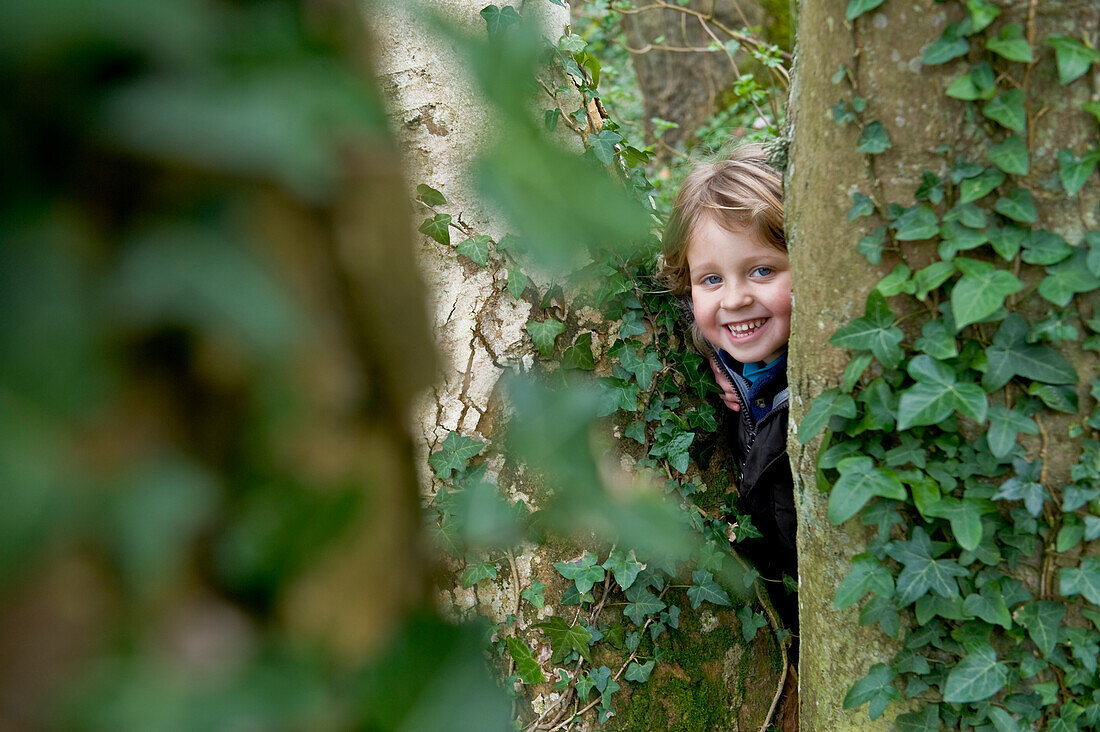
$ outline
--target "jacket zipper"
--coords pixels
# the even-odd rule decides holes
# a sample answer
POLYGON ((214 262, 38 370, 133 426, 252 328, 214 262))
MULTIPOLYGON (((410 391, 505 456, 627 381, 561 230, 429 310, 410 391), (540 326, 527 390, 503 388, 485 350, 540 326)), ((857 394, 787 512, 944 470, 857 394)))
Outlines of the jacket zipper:
MULTIPOLYGON (((714 358, 725 376, 735 388, 742 405, 741 413, 746 420, 749 428, 749 443, 745 449, 751 448, 759 431, 759 424, 752 415, 752 410, 747 398, 747 388, 744 383, 744 379, 730 370, 718 353, 714 352, 714 358)), ((790 401, 780 405, 775 405, 764 418, 761 423, 781 408, 786 408, 790 401)))
POLYGON ((749 443, 746 448, 751 448, 757 434, 757 425, 748 402, 747 389, 743 382, 743 378, 733 373, 727 366, 716 350, 713 357, 726 377, 734 387, 737 392, 742 406, 741 413, 742 418, 746 419, 749 429, 749 443))

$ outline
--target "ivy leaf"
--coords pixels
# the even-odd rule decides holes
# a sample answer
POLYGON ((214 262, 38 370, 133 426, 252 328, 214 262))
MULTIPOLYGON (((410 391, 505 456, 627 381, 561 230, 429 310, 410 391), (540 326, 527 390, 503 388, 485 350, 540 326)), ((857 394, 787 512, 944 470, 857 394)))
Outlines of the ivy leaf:
POLYGON ((1019 459, 1014 459, 1013 463, 1016 475, 1001 485, 994 498, 1001 500, 1023 500, 1026 509, 1031 516, 1037 517, 1041 514, 1044 502, 1048 497, 1047 491, 1038 480, 1041 472, 1041 461, 1029 462, 1019 459))
POLYGON ((630 412, 637 412, 637 403, 639 391, 637 384, 628 382, 614 377, 601 377, 598 381, 600 389, 600 400, 596 416, 606 416, 620 410, 630 412))
POLYGON ((1075 293, 1089 292, 1100 288, 1100 279, 1090 271, 1087 265, 1088 252, 1077 247, 1070 258, 1059 264, 1046 268, 1047 275, 1040 283, 1038 291, 1041 296, 1059 307, 1064 307, 1070 303, 1075 293))
POLYGON ((544 591, 547 585, 537 581, 533 581, 531 586, 521 592, 521 597, 529 602, 536 608, 542 610, 545 604, 544 591))
POLYGON ((521 298, 528 285, 529 281, 528 277, 517 267, 508 270, 507 281, 507 287, 513 298, 517 300, 521 298))
POLYGON ((434 240, 441 244, 448 246, 450 245, 449 225, 452 219, 451 215, 445 214, 436 214, 434 217, 423 222, 418 229, 418 231, 427 235, 434 240))
POLYGON ((649 388, 653 375, 664 366, 654 350, 645 350, 643 358, 634 347, 626 346, 619 351, 620 365, 635 376, 640 387, 644 390, 649 388))
POLYGON ((1001 13, 1001 8, 994 3, 987 0, 967 0, 966 6, 968 18, 971 23, 970 33, 977 33, 984 29, 998 17, 1001 13))
POLYGON ((824 392, 814 399, 810 409, 799 426, 797 432, 798 441, 804 445, 814 438, 833 416, 839 416, 847 418, 855 418, 857 411, 854 400, 850 395, 841 393, 838 389, 832 388, 824 392))
POLYGON ((645 564, 638 562, 633 549, 625 554, 619 549, 612 552, 602 566, 613 573, 616 583, 625 591, 633 585, 639 573, 646 568, 645 564))
POLYGON ((851 606, 858 602, 869 592, 877 596, 887 598, 892 597, 894 593, 894 579, 889 570, 881 564, 877 558, 869 554, 860 554, 853 557, 851 570, 837 588, 834 600, 834 608, 843 609, 851 606))
POLYGON ((902 355, 899 345, 904 336, 901 330, 893 325, 894 316, 882 294, 875 289, 868 294, 864 316, 840 327, 832 337, 829 342, 837 347, 858 350, 870 350, 883 365, 891 369, 900 363, 902 355))
POLYGON ((641 335, 646 333, 646 327, 643 320, 643 312, 633 309, 628 311, 623 315, 619 330, 619 336, 622 338, 628 338, 635 335, 641 335))
POLYGON ((514 637, 508 637, 506 641, 508 651, 516 664, 516 672, 522 682, 526 684, 532 684, 545 683, 547 679, 542 669, 534 658, 530 648, 521 639, 514 637))
POLYGON ((597 582, 603 581, 605 574, 604 568, 598 564, 598 557, 589 551, 585 551, 581 558, 571 562, 555 562, 554 567, 564 578, 574 581, 578 592, 582 595, 590 591, 597 582))
POLYGON ((877 378, 859 394, 858 401, 865 405, 863 417, 855 429, 848 432, 853 435, 859 432, 870 430, 877 431, 892 431, 896 421, 897 411, 897 396, 890 388, 883 378, 877 378))
MULTIPOLYGON (((585 332, 579 336, 573 344, 564 350, 562 361, 562 369, 594 370, 595 366, 592 348, 593 336, 592 332, 585 332)), ((644 438, 639 441, 644 443, 644 438)))
POLYGON ((1002 458, 1008 455, 1016 444, 1018 434, 1022 432, 1029 434, 1038 434, 1039 428, 1032 418, 1017 410, 1008 408, 1002 405, 997 405, 990 408, 987 415, 990 422, 989 430, 986 434, 988 443, 991 451, 995 457, 1002 458))
POLYGON ((480 266, 485 266, 487 262, 489 249, 490 237, 486 235, 478 235, 467 239, 460 243, 457 247, 457 252, 467 257, 480 266))
POLYGON ((1023 289, 1023 285, 1017 277, 1010 272, 998 269, 990 263, 960 257, 955 260, 956 265, 963 274, 952 291, 951 306, 957 329, 961 330, 965 326, 985 319, 1001 308, 1006 297, 1023 289))
POLYGON ((1092 515, 1087 515, 1085 518, 1085 532, 1084 537, 1085 541, 1093 541, 1099 537, 1100 537, 1100 517, 1092 515))
POLYGON ((852 195, 853 203, 847 215, 850 222, 858 218, 870 215, 874 213, 874 203, 871 198, 860 192, 856 192, 852 195))
POLYGON ((558 44, 559 49, 566 53, 573 55, 581 53, 587 46, 587 41, 581 36, 574 33, 569 35, 563 35, 558 44))
POLYGON ((587 674, 580 674, 577 678, 576 685, 578 696, 583 702, 587 702, 592 689, 595 688, 596 682, 587 674))
POLYGON ((1063 596, 1081 595, 1094 605, 1100 605, 1100 559, 1091 556, 1084 559, 1079 567, 1062 568, 1060 572, 1060 591, 1063 596))
POLYGON ((1018 89, 1012 89, 1003 92, 985 104, 982 109, 983 115, 1007 128, 1017 132, 1023 132, 1026 126, 1025 91, 1018 89))
POLYGON ((465 471, 469 460, 478 455, 485 448, 485 443, 453 431, 448 434, 439 450, 429 456, 428 461, 438 477, 445 479, 450 478, 453 473, 461 473, 465 471))
POLYGON ((1092 149, 1078 158, 1071 150, 1063 149, 1057 152, 1060 170, 1060 177, 1067 194, 1073 196, 1084 186, 1095 169, 1100 158, 1100 150, 1092 149))
POLYGON ((871 154, 879 154, 893 146, 884 127, 879 121, 873 121, 867 125, 857 141, 856 152, 871 154))
POLYGON ((419 184, 416 189, 417 195, 417 199, 423 202, 429 206, 436 206, 445 205, 447 201, 443 194, 439 191, 425 184, 419 184))
POLYGON ((1065 552, 1078 544, 1084 536, 1084 525, 1067 522, 1060 530, 1057 537, 1055 550, 1060 553, 1065 552))
POLYGON ((624 615, 629 618, 639 627, 645 624, 645 616, 656 614, 668 606, 647 588, 635 585, 637 591, 628 595, 627 599, 630 601, 624 609, 624 615))
POLYGON ((1077 412, 1078 402, 1075 390, 1068 386, 1056 386, 1038 383, 1032 383, 1028 388, 1028 394, 1032 396, 1038 396, 1049 408, 1066 413, 1071 414, 1077 412))
POLYGON ((857 244, 857 251, 865 256, 870 263, 874 265, 880 264, 885 240, 886 226, 879 226, 869 235, 862 237, 857 244))
POLYGON ((912 278, 915 288, 914 296, 923 301, 930 291, 939 287, 957 270, 954 261, 939 261, 917 271, 912 278))
POLYGON ((926 464, 927 452, 922 446, 921 442, 910 434, 901 434, 901 445, 889 450, 886 454, 887 464, 893 467, 902 466, 910 462, 918 468, 924 468, 926 464))
POLYGON ((918 188, 914 195, 917 200, 926 200, 933 204, 938 204, 943 201, 944 192, 942 179, 927 169, 922 172, 922 183, 918 188))
POLYGON ((1005 180, 1005 173, 995 169, 986 169, 981 175, 963 180, 960 185, 960 201, 966 203, 980 199, 991 192, 1005 180))
POLYGON ((1005 320, 994 337, 992 345, 986 349, 987 369, 982 381, 983 388, 991 392, 1002 387, 1015 376, 1020 376, 1049 384, 1073 384, 1077 382, 1077 373, 1069 362, 1055 350, 1042 344, 1028 344, 1026 340, 1028 329, 1027 324, 1019 314, 1012 313, 1005 320))
POLYGON ((1022 259, 1029 264, 1048 265, 1056 264, 1070 256, 1074 250, 1059 234, 1043 229, 1033 230, 1024 241, 1022 259))
POLYGON ((841 100, 836 103, 832 109, 834 122, 837 124, 843 124, 856 119, 855 115, 849 108, 845 100, 841 100))
POLYGON ((874 720, 881 716, 890 702, 900 700, 902 695, 892 683, 898 674, 886 664, 880 663, 872 665, 867 675, 855 683, 847 693, 843 701, 843 709, 856 709, 864 704, 869 704, 869 717, 874 720))
POLYGON ((1023 30, 1019 24, 1013 23, 1008 23, 1001 28, 997 38, 987 40, 986 47, 990 50, 1008 60, 1031 64, 1034 60, 1031 48, 1023 35, 1023 30))
POLYGON ((987 153, 987 158, 1004 172, 1016 175, 1026 175, 1029 170, 1029 158, 1026 144, 1022 136, 1013 134, 1000 143, 991 147, 987 153))
POLYGON ((480 11, 480 15, 486 21, 488 36, 491 41, 496 41, 506 32, 508 28, 520 21, 520 17, 515 8, 510 6, 498 7, 494 5, 489 5, 480 11))
POLYGON ((1011 261, 1020 250, 1022 245, 1028 234, 1027 229, 1013 225, 1002 227, 996 227, 989 231, 989 241, 996 252, 1006 261, 1011 261))
POLYGON ((914 426, 939 423, 956 410, 980 423, 985 420, 988 403, 985 393, 978 385, 958 382, 954 371, 942 363, 924 354, 912 358, 907 370, 917 383, 902 393, 898 409, 898 429, 902 430, 914 426))
POLYGON ((545 357, 549 357, 552 353, 556 339, 565 329, 564 324, 553 318, 548 318, 542 322, 531 319, 527 322, 526 329, 538 351, 545 357))
POLYGON ((714 581, 713 576, 708 570, 697 570, 692 573, 693 584, 687 591, 693 609, 697 609, 703 601, 717 605, 726 606, 730 605, 730 598, 724 589, 714 581))
MULTIPOLYGON (((845 368, 842 377, 840 390, 848 394, 859 380, 866 369, 870 365, 873 360, 873 356, 869 353, 862 353, 853 357, 845 368)), ((855 417, 853 412, 849 417, 855 417)))
POLYGON ((912 530, 912 539, 908 541, 895 541, 888 544, 887 553, 901 564, 903 568, 897 579, 897 591, 896 602, 899 607, 905 607, 932 590, 940 596, 950 599, 958 597, 958 587, 956 577, 968 576, 969 572, 950 559, 933 559, 931 541, 924 529, 918 526, 912 530))
POLYGON ((898 612, 892 600, 879 597, 873 597, 860 609, 859 624, 863 626, 878 624, 883 632, 889 637, 896 638, 900 629, 900 620, 898 612))
POLYGON ((1060 82, 1064 85, 1073 81, 1086 73, 1092 63, 1100 61, 1100 55, 1096 50, 1089 48, 1076 39, 1063 35, 1055 35, 1047 38, 1045 42, 1055 50, 1060 82))
POLYGON ((881 496, 903 501, 906 497, 905 489, 894 470, 875 467, 871 458, 863 456, 844 458, 837 466, 841 474, 830 494, 828 504, 828 517, 831 523, 838 525, 855 515, 873 496, 881 496))
POLYGON ((846 10, 846 17, 849 21, 853 20, 868 11, 878 7, 882 4, 884 0, 850 0, 846 10))
POLYGON ((562 618, 555 616, 544 622, 533 624, 532 627, 542 629, 549 638, 553 649, 555 658, 559 660, 574 651, 583 658, 591 662, 589 651, 589 641, 592 637, 589 631, 582 625, 570 625, 562 618))
POLYGON ((997 661, 996 651, 985 641, 968 648, 968 654, 948 674, 944 687, 944 701, 951 703, 965 703, 981 701, 992 696, 1004 686, 1009 677, 1009 669, 997 661))
POLYGON ((963 610, 965 614, 977 617, 989 624, 998 625, 1009 631, 1012 626, 1012 618, 1003 595, 987 591, 988 586, 997 584, 994 582, 984 587, 981 594, 971 593, 963 603, 963 610))
POLYGON ((763 614, 753 611, 749 605, 744 605, 738 611, 737 616, 741 623, 742 636, 746 643, 751 643, 759 629, 766 626, 768 621, 763 614))
POLYGON ((1016 613, 1016 618, 1027 630, 1029 635, 1044 656, 1048 656, 1054 649, 1060 635, 1059 627, 1066 612, 1064 605, 1045 601, 1027 603, 1016 613))
POLYGON ((949 23, 940 38, 929 46, 922 55, 922 63, 926 65, 937 65, 966 54, 969 50, 969 44, 965 37, 960 35, 959 30, 960 23, 949 23))
POLYGON ((557 129, 558 124, 563 114, 561 108, 555 108, 553 109, 545 110, 543 118, 544 126, 548 131, 553 132, 557 129))
POLYGON ((626 680, 641 683, 645 683, 651 675, 655 665, 655 661, 651 660, 643 664, 636 662, 631 662, 626 671, 625 676, 626 680))
POLYGON ((922 327, 922 336, 914 342, 914 348, 936 359, 947 359, 958 355, 958 347, 954 336, 955 330, 942 319, 927 321, 922 327))
POLYGON ((462 587, 466 589, 472 587, 483 579, 496 579, 498 575, 498 571, 495 563, 487 561, 478 563, 469 564, 464 571, 461 578, 462 587))
POLYGON ((604 165, 609 165, 613 162, 615 153, 615 146, 623 140, 622 136, 609 130, 604 130, 597 134, 590 136, 588 141, 594 154, 604 165))
POLYGON ((995 91, 995 78, 991 66, 986 62, 981 62, 973 67, 968 73, 958 78, 949 85, 946 94, 954 98, 970 101, 981 99, 991 99, 995 91))
POLYGON ((940 732, 941 727, 940 722, 939 706, 935 704, 925 705, 921 711, 908 713, 899 715, 895 722, 897 732, 940 732))
POLYGON ((981 542, 983 532, 981 518, 984 509, 977 499, 967 498, 960 499, 948 496, 944 496, 938 501, 927 506, 922 513, 929 516, 947 519, 950 523, 952 531, 961 547, 967 551, 973 551, 981 542))
POLYGON ((912 241, 933 238, 939 231, 939 221, 933 209, 926 205, 921 204, 910 208, 894 222, 897 230, 896 239, 903 241, 912 241))
MULTIPOLYGON (((940 229, 942 240, 938 248, 941 258, 949 260, 955 257, 958 252, 973 249, 985 243, 988 239, 985 231, 972 229, 952 220, 944 222, 940 229)), ((992 171, 999 175, 999 171, 992 171)))

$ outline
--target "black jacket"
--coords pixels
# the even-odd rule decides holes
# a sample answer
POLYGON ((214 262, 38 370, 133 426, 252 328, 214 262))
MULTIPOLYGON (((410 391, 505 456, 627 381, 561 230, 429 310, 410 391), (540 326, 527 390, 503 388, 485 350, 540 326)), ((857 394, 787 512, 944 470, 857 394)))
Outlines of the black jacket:
MULTIPOLYGON (((796 522, 793 497, 793 479, 786 447, 789 406, 789 391, 785 374, 772 380, 756 393, 750 393, 750 384, 740 373, 742 365, 723 354, 717 361, 737 392, 743 408, 736 415, 736 427, 731 431, 731 446, 738 470, 738 512, 749 516, 762 537, 743 540, 734 547, 737 551, 751 561, 765 579, 778 580, 785 574, 797 579, 795 532, 796 522), (758 419, 752 414, 765 409, 767 413, 758 419)), ((797 600, 774 582, 768 582, 770 595, 786 627, 797 629, 797 600)))

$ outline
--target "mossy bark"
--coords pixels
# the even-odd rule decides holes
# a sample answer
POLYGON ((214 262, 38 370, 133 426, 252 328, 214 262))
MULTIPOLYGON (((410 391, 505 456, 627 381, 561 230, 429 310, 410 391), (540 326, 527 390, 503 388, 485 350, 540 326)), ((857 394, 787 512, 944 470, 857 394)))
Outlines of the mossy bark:
MULTIPOLYGON (((801 5, 790 113, 791 139, 787 177, 787 222, 793 273, 794 306, 789 368, 793 395, 790 452, 795 473, 798 512, 801 638, 800 699, 803 730, 888 729, 891 713, 872 723, 865 709, 843 711, 844 694, 875 662, 888 662, 896 645, 879 630, 858 625, 858 607, 837 612, 832 603, 836 587, 846 574, 852 556, 864 546, 866 529, 855 518, 836 528, 826 520, 826 494, 820 490, 814 472, 820 438, 803 447, 795 438, 796 427, 816 394, 838 384, 848 355, 827 343, 838 325, 862 314, 865 295, 899 261, 888 256, 875 268, 856 250, 855 243, 880 223, 867 218, 847 221, 854 191, 868 195, 880 203, 912 204, 924 170, 945 174, 944 157, 933 152, 943 144, 972 159, 981 159, 987 138, 971 107, 945 96, 944 89, 964 68, 967 58, 940 66, 923 66, 920 56, 949 23, 962 19, 961 7, 924 0, 903 4, 888 3, 851 21, 845 19, 848 0, 829 0, 801 5), (887 131, 893 147, 872 157, 855 151, 860 130, 855 124, 837 125, 830 111, 836 102, 855 96, 868 100, 863 121, 879 120, 887 131), (831 82, 839 67, 847 68, 851 81, 831 82)), ((1057 182, 1056 148, 1080 146, 1096 127, 1078 108, 1086 99, 1067 94, 1052 76, 1051 50, 1035 42, 1035 52, 1042 62, 1025 80, 1029 98, 1033 168, 1027 181, 1040 198, 1040 225, 1059 232, 1071 242, 1079 241, 1084 228, 1096 227, 1096 191, 1083 191, 1079 200, 1067 199, 1057 182)), ((1096 4, 1070 3, 1036 9, 1025 3, 1012 3, 1002 19, 1022 23, 1037 39, 1075 27, 1096 28, 1096 4)), ((914 270, 936 259, 935 246, 919 243, 905 249, 914 270)), ((1052 471, 1066 471, 1075 458, 1073 448, 1050 454, 1052 471)), ((1068 356, 1082 368, 1082 385, 1088 384, 1080 352, 1068 356)))

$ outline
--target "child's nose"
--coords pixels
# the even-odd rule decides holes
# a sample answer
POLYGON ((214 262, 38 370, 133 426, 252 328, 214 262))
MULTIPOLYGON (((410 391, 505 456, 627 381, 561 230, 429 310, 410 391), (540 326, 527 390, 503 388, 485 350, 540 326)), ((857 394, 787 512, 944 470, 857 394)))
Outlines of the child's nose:
POLYGON ((734 284, 730 284, 726 289, 723 295, 722 305, 725 309, 734 310, 742 308, 752 304, 753 300, 751 293, 748 288, 734 284))

